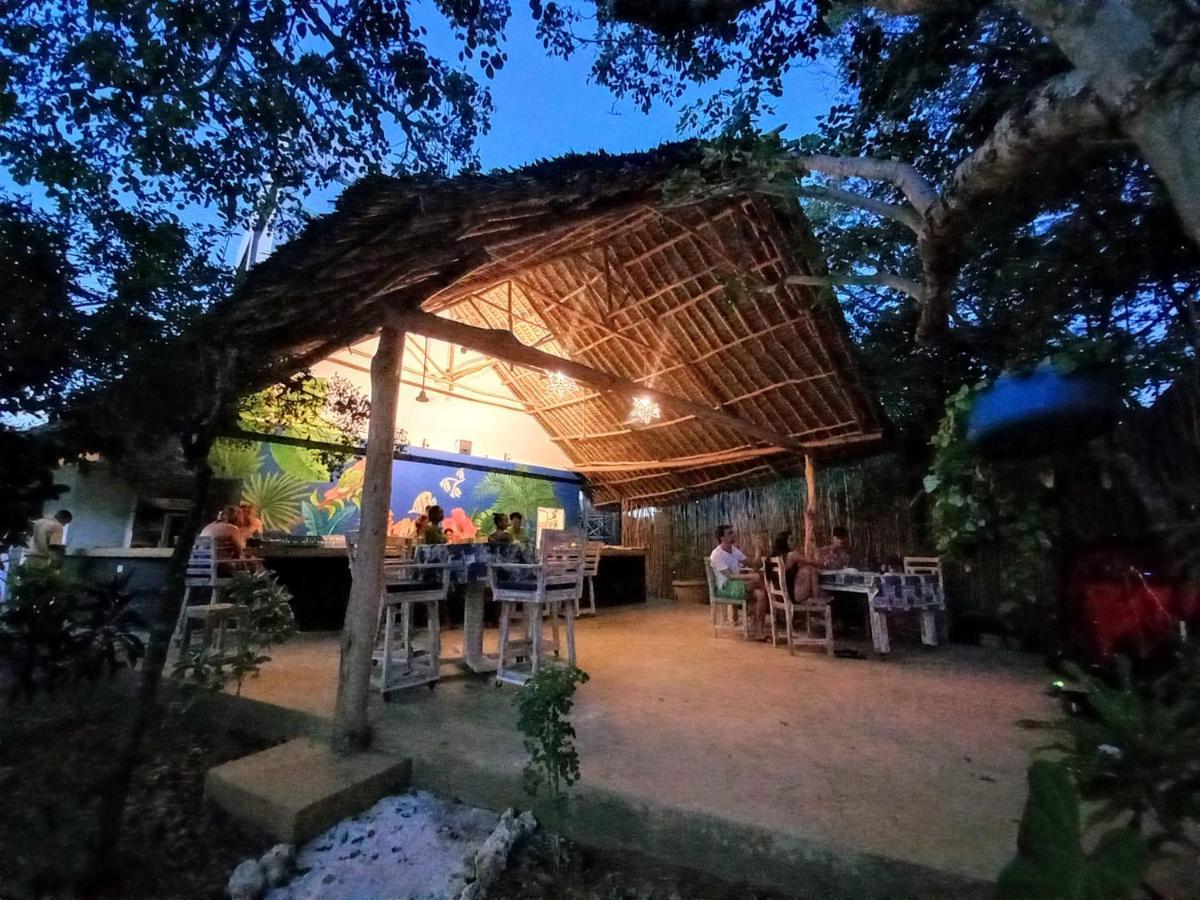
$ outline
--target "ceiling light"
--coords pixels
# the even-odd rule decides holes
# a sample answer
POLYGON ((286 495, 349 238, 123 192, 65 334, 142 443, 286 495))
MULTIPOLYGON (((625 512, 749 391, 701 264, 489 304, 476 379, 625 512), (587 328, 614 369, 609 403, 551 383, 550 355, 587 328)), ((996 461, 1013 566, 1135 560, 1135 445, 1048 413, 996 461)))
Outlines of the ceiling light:
POLYGON ((634 399, 629 420, 646 425, 652 421, 661 418, 661 409, 658 403, 647 397, 639 397, 634 399))
POLYGON ((553 396, 558 399, 564 399, 573 393, 578 389, 578 385, 576 381, 563 373, 559 372, 547 372, 547 391, 553 396))

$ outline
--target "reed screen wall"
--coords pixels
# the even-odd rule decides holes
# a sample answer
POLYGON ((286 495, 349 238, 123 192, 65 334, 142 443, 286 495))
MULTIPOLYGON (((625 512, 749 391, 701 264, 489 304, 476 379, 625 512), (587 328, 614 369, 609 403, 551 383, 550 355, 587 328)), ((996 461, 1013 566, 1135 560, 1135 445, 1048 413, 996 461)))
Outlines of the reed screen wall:
MULTIPOLYGON (((647 548, 648 589, 653 596, 670 597, 672 580, 704 578, 703 563, 714 546, 716 526, 729 523, 739 532, 742 549, 752 555, 756 540, 767 553, 777 532, 789 528, 796 540, 802 540, 806 497, 804 479, 797 477, 716 494, 686 503, 658 506, 622 505, 622 544, 647 548)), ((932 542, 921 527, 922 497, 903 496, 897 483, 895 463, 886 457, 818 472, 817 544, 828 543, 833 526, 841 524, 850 530, 855 559, 860 565, 875 566, 886 557, 932 553, 932 542)))

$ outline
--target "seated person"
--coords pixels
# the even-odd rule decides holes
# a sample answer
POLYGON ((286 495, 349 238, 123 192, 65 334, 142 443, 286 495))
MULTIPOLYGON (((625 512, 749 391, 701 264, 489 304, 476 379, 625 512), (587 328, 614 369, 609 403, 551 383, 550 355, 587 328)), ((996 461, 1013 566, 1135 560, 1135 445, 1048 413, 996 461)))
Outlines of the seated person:
POLYGON ((248 501, 244 501, 238 507, 239 515, 237 523, 243 539, 243 545, 251 539, 262 538, 264 527, 261 519, 258 515, 255 505, 248 501))
POLYGON ((808 559, 795 545, 790 531, 782 531, 776 536, 772 551, 772 557, 782 556, 785 561, 785 586, 792 603, 802 603, 812 599, 825 600, 829 598, 819 586, 819 574, 822 567, 820 560, 808 559))
POLYGON ((509 544, 513 542, 513 536, 509 529, 509 519, 507 515, 503 513, 493 513, 493 517, 494 532, 488 536, 488 544, 509 544))
POLYGON ((518 511, 514 511, 509 515, 510 531, 512 542, 522 544, 527 543, 528 537, 523 526, 523 514, 518 511))
POLYGON ((427 520, 417 533, 419 543, 429 545, 439 545, 448 543, 448 539, 442 527, 442 523, 444 519, 444 511, 440 505, 429 506, 427 513, 427 520))
POLYGON ((721 525, 715 530, 718 543, 710 555, 709 563, 714 572, 717 596, 733 600, 753 599, 752 635, 757 636, 762 634, 768 607, 767 597, 758 572, 742 572, 742 564, 748 557, 735 545, 736 536, 731 525, 721 525))
POLYGON ((817 552, 818 560, 822 569, 829 570, 849 569, 851 558, 848 542, 848 530, 843 526, 835 526, 832 531, 832 543, 820 548, 817 552))
POLYGON ((215 520, 204 527, 198 536, 214 538, 214 544, 225 543, 233 546, 235 551, 234 555, 239 557, 243 555, 245 543, 242 532, 237 523, 240 517, 238 508, 232 505, 224 507, 219 511, 215 520))

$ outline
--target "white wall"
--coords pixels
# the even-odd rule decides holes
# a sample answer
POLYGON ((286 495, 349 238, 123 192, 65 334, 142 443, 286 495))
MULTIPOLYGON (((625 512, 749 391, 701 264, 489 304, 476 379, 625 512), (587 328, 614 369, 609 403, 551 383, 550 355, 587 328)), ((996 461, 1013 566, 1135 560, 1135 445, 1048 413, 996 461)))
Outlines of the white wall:
MULTIPOLYGON (((426 440, 429 448, 456 453, 458 439, 471 440, 472 456, 503 460, 506 452, 513 461, 550 468, 569 469, 570 461, 533 418, 523 411, 499 408, 463 398, 474 396, 496 403, 519 405, 492 369, 487 368, 465 379, 453 391, 462 396, 448 396, 438 392, 450 389, 433 368, 426 370, 428 403, 416 403, 422 369, 421 355, 410 346, 404 357, 405 380, 413 384, 402 384, 396 424, 408 432, 410 446, 418 450, 426 440)), ((355 346, 352 352, 342 351, 313 366, 312 372, 320 378, 340 374, 369 396, 370 380, 367 371, 377 342, 372 340, 355 346)), ((449 366, 451 348, 442 342, 430 341, 430 358, 444 368, 449 366)), ((484 360, 477 354, 466 354, 456 349, 453 354, 455 366, 471 365, 484 360)))
POLYGON ((93 463, 82 467, 75 465, 65 466, 55 472, 55 482, 67 486, 69 491, 43 505, 43 515, 53 515, 58 509, 68 509, 74 516, 66 531, 66 545, 71 550, 98 547, 115 547, 126 546, 137 499, 136 492, 128 483, 114 475, 104 463, 93 463))

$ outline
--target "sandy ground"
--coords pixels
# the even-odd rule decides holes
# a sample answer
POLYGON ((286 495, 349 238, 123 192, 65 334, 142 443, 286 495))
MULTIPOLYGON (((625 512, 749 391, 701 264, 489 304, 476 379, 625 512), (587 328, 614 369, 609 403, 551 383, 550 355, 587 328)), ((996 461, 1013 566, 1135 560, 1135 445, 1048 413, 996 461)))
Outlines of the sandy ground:
MULTIPOLYGON (((975 878, 992 879, 1012 856, 1025 792, 1025 771, 1035 748, 1047 743, 1047 733, 1027 726, 1057 717, 1056 703, 1044 694, 1049 677, 1039 660, 1010 651, 958 646, 929 649, 897 640, 889 661, 844 659, 712 636, 705 606, 621 608, 579 623, 579 662, 592 678, 579 692, 575 718, 584 784, 600 786, 630 799, 772 829, 839 851, 874 854, 975 878)), ((484 676, 459 676, 373 706, 381 734, 418 759, 452 759, 507 777, 519 772, 524 758, 512 703, 513 688, 498 689, 484 676)), ((333 709, 338 659, 336 637, 306 635, 274 652, 276 658, 244 692, 251 697, 328 717, 333 709)), ((461 638, 446 634, 443 644, 452 648, 461 638)))

